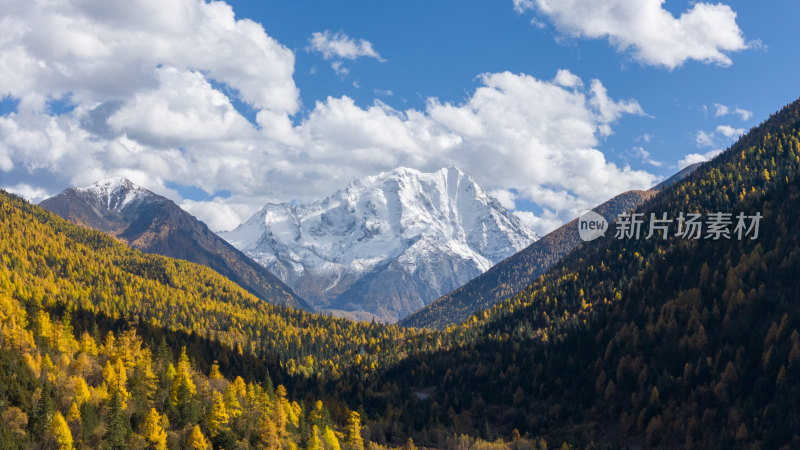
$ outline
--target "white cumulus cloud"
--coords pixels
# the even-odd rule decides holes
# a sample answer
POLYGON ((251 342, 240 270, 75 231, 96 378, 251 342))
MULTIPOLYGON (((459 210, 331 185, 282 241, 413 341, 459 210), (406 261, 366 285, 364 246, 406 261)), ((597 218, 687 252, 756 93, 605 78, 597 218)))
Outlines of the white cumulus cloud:
POLYGON ((740 108, 736 108, 734 112, 739 115, 742 121, 746 121, 750 119, 751 118, 753 114, 751 111, 740 108))
POLYGON ((689 59, 726 66, 732 64, 729 53, 749 48, 736 21, 736 13, 727 5, 720 3, 713 4, 701 2, 696 3, 677 17, 663 7, 664 0, 514 0, 514 8, 519 14, 531 9, 549 19, 560 32, 570 36, 594 39, 605 38, 619 51, 628 53, 635 59, 644 64, 674 68, 680 66, 689 59))
POLYGON ((558 70, 554 80, 555 83, 561 86, 570 88, 577 87, 581 87, 583 84, 582 79, 568 70, 564 69, 558 70))
POLYGON ((727 106, 723 104, 715 103, 714 106, 715 110, 714 117, 722 117, 731 114, 737 114, 742 121, 748 121, 752 117, 753 113, 750 111, 739 107, 733 108, 727 106))
POLYGON ((743 135, 745 130, 742 128, 735 128, 728 125, 720 125, 716 127, 716 132, 730 139, 736 137, 743 135))
POLYGON ((309 49, 315 51, 322 53, 323 59, 348 59, 353 60, 360 57, 368 57, 376 59, 382 62, 385 61, 374 48, 371 42, 364 39, 354 39, 341 32, 334 33, 329 30, 321 32, 314 32, 309 40, 309 49))
POLYGON ((691 153, 684 156, 678 163, 678 168, 679 170, 696 163, 708 161, 715 157, 723 151, 722 149, 716 149, 708 152, 702 153, 691 153))
POLYGON ((645 163, 656 167, 660 167, 664 164, 660 161, 656 160, 652 158, 650 152, 646 150, 641 146, 637 146, 632 149, 635 156, 641 159, 645 163))
POLYGON ((516 203, 515 205, 516 195, 514 192, 504 189, 496 189, 489 192, 491 196, 498 200, 503 207, 509 210, 512 210, 516 209, 516 203))
POLYGON ((155 68, 155 79, 159 82, 156 88, 139 92, 107 118, 107 124, 117 132, 124 132, 141 143, 154 146, 177 147, 192 141, 203 142, 247 137, 253 130, 251 124, 238 113, 226 95, 212 87, 203 75, 197 72, 181 70, 171 67, 155 68))
POLYGON ((536 230, 553 230, 564 224, 564 220, 551 210, 546 210, 538 216, 529 211, 515 211, 514 214, 521 222, 530 228, 536 230))
POLYGON ((718 125, 714 131, 710 131, 698 130, 695 139, 698 148, 703 148, 718 147, 732 143, 737 138, 744 134, 745 129, 741 128, 735 128, 729 125, 718 125))
POLYGON ((113 5, 103 0, 60 2, 56 8, 51 3, 10 0, 4 2, 0 29, 4 30, 0 42, 0 96, 9 95, 21 99, 21 109, 41 107, 48 96, 58 97, 71 92, 74 101, 85 103, 127 98, 144 89, 151 89, 159 84, 152 70, 165 63, 178 69, 202 72, 209 78, 228 85, 237 90, 242 100, 256 107, 292 113, 298 109, 298 91, 293 81, 294 59, 293 53, 266 34, 262 26, 248 19, 235 19, 233 9, 225 3, 188 0, 132 0, 113 5))
POLYGON ((695 140, 698 147, 710 147, 714 146, 714 132, 707 132, 702 130, 698 130, 695 140))
POLYGON ((23 183, 7 186, 0 186, 0 188, 24 198, 32 203, 37 203, 54 195, 54 192, 50 192, 42 188, 23 183))

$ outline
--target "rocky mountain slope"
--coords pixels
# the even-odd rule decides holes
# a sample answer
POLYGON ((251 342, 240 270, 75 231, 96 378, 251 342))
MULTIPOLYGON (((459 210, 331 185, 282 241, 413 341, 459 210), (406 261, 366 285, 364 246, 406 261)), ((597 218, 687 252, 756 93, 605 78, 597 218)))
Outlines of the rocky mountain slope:
POLYGON ((402 168, 357 180, 323 200, 309 204, 268 204, 236 229, 220 235, 280 278, 317 308, 361 319, 373 318, 393 323, 480 274, 496 263, 534 242, 538 237, 459 169, 451 167, 431 173, 402 168))
POLYGON ((209 230, 206 225, 169 200, 137 185, 124 178, 113 178, 96 182, 89 187, 69 188, 57 195, 41 202, 41 206, 76 224, 93 228, 111 234, 131 246, 142 251, 186 260, 207 266, 230 279, 265 301, 275 304, 310 310, 310 306, 282 282, 262 267, 209 230))
MULTIPOLYGON (((402 320, 399 324, 407 327, 444 329, 449 325, 456 324, 464 321, 477 311, 487 308, 521 291, 566 255, 581 244, 578 232, 577 218, 548 234, 528 247, 504 260, 474 279, 443 296, 402 320)), ((651 191, 628 191, 592 209, 610 221, 620 213, 632 209, 654 195, 651 191)))
MULTIPOLYGON (((399 325, 411 327, 443 329, 450 325, 464 321, 477 311, 490 307, 504 299, 517 294, 565 256, 581 244, 576 218, 545 236, 520 252, 509 257, 474 279, 452 291, 402 320, 399 325)), ((620 213, 631 210, 653 196, 657 192, 674 184, 690 175, 702 163, 696 163, 685 168, 647 191, 631 191, 625 192, 592 209, 610 221, 620 213)))

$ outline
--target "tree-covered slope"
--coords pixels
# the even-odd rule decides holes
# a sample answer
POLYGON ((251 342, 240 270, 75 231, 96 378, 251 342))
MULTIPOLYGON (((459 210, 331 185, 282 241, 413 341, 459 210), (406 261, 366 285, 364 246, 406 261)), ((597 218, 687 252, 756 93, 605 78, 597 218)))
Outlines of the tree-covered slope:
POLYGON ((461 345, 452 349, 409 358, 375 376, 371 389, 376 412, 391 408, 415 410, 414 425, 423 439, 438 424, 456 432, 486 425, 487 433, 520 431, 585 445, 611 444, 697 448, 787 448, 800 446, 800 248, 800 101, 795 101, 740 139, 734 146, 688 177, 667 188, 637 210, 647 215, 726 212, 762 215, 758 239, 702 239, 599 239, 576 250, 519 294, 453 329, 461 345), (401 392, 423 392, 426 396, 380 397, 388 389, 401 392))
POLYGON ((267 304, 209 268, 188 262, 132 250, 103 233, 73 225, 53 214, 5 192, 0 192, 0 293, 6 293, 24 304, 33 303, 44 308, 82 309, 89 312, 209 338, 249 355, 260 357, 277 356, 290 374, 297 372, 306 375, 318 372, 336 376, 345 368, 355 365, 369 370, 385 359, 400 359, 403 355, 405 337, 416 333, 394 327, 348 321, 267 304), (381 348, 394 348, 394 352, 381 352, 381 348))
POLYGON ((299 403, 289 398, 283 385, 273 386, 268 374, 257 382, 239 377, 224 378, 217 363, 209 361, 209 370, 201 372, 183 350, 176 354, 165 344, 150 346, 133 330, 105 334, 102 338, 94 332, 75 333, 68 315, 62 320, 56 314, 38 308, 35 302, 23 302, 3 291, 0 295, 0 448, 60 448, 162 449, 171 448, 207 449, 210 444, 217 448, 308 448, 324 442, 327 448, 339 448, 340 443, 351 448, 363 448, 359 414, 341 408, 330 411, 322 401, 299 403))

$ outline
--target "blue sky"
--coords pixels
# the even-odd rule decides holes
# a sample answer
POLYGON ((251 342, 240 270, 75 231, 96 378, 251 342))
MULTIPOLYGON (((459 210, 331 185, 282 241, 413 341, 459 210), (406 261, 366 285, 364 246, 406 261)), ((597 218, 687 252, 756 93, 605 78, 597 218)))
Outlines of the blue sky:
POLYGON ((672 174, 683 164, 708 158, 800 94, 800 5, 796 1, 700 3, 682 1, 566 0, 555 6, 538 0, 403 2, 243 1, 209 4, 192 0, 136 1, 115 12, 101 2, 65 3, 59 15, 23 1, 11 2, 0 15, 6 34, 0 38, 0 185, 34 200, 107 176, 123 175, 173 199, 218 230, 233 227, 266 201, 307 201, 323 197, 353 179, 403 165, 426 171, 455 163, 542 233, 580 211, 626 189, 642 188, 672 174), (590 10, 613 5, 607 12, 590 10))
MULTIPOLYGON (((734 64, 726 67, 691 60, 672 70, 641 64, 613 48, 606 39, 585 39, 564 37, 549 23, 532 12, 517 13, 508 1, 442 1, 378 2, 362 0, 347 2, 347 8, 336 2, 264 2, 230 1, 238 15, 255 19, 264 25, 270 34, 295 51, 297 58, 295 79, 300 87, 303 104, 308 108, 329 96, 349 95, 361 106, 370 106, 376 97, 396 108, 423 108, 429 96, 452 102, 463 102, 479 84, 475 78, 481 73, 507 71, 530 74, 541 79, 551 78, 558 69, 565 68, 584 79, 599 78, 615 98, 635 98, 650 117, 628 117, 614 128, 614 134, 600 146, 612 160, 637 167, 645 164, 630 155, 630 147, 648 144, 636 139, 648 133, 653 138, 647 147, 653 158, 666 164, 649 170, 668 177, 681 157, 696 146, 696 131, 726 125, 748 129, 800 95, 800 3, 789 1, 770 2, 769 7, 753 1, 725 1, 737 14, 736 21, 748 41, 760 41, 760 46, 730 54, 734 64), (319 30, 342 31, 353 37, 367 39, 388 61, 383 63, 367 58, 345 63, 351 72, 342 78, 317 53, 308 51, 308 36, 319 30), (731 116, 714 117, 714 103, 753 112, 751 119, 741 120, 731 116), (376 93, 390 89, 392 97, 376 93)), ((695 2, 667 0, 663 6, 677 16, 695 2)), ((721 138, 720 145, 732 142, 721 138)))

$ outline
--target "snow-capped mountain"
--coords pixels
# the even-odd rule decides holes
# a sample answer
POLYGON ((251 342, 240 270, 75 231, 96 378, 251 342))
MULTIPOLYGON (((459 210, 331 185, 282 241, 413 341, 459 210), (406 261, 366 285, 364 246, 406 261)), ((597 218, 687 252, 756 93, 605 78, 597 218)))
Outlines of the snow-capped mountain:
POLYGON ((309 204, 268 204, 239 227, 220 235, 287 283, 291 288, 318 308, 362 319, 373 317, 383 321, 394 322, 473 278, 505 258, 531 244, 539 237, 456 167, 450 167, 431 173, 402 168, 357 180, 323 200, 309 204))
POLYGON ((97 229, 115 236, 132 247, 143 251, 186 260, 210 267, 267 302, 296 308, 311 309, 305 301, 297 296, 282 282, 261 266, 209 230, 206 225, 168 199, 139 186, 124 178, 112 178, 97 182, 87 187, 69 188, 57 195, 41 202, 41 206, 76 224, 97 229))
POLYGON ((93 197, 94 203, 100 206, 104 206, 106 210, 113 211, 120 211, 128 205, 141 202, 146 199, 155 197, 155 194, 133 183, 127 179, 122 177, 115 177, 95 182, 90 186, 74 188, 76 191, 84 195, 93 197))
POLYGON ((97 229, 115 235, 121 234, 148 204, 158 205, 168 200, 121 177, 116 177, 98 181, 88 186, 82 187, 69 188, 57 195, 43 201, 40 205, 77 224, 97 229))

